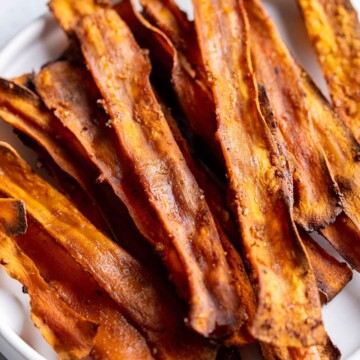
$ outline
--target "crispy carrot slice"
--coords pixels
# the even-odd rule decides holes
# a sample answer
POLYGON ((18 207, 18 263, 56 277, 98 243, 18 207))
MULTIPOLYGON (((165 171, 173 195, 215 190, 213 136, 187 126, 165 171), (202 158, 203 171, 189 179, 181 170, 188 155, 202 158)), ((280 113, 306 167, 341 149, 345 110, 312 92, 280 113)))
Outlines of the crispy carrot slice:
POLYGON ((25 233, 27 228, 27 223, 25 213, 25 205, 22 201, 10 199, 0 199, 0 223, 5 230, 8 235, 14 235, 16 236, 25 233))
MULTIPOLYGON (((45 161, 56 178, 60 176, 60 181, 65 180, 61 171, 70 175, 81 187, 89 197, 91 201, 97 203, 103 216, 115 239, 128 251, 137 258, 153 268, 158 261, 152 254, 151 249, 147 248, 147 243, 136 228, 126 208, 116 197, 107 184, 103 184, 99 171, 91 161, 92 154, 88 154, 72 133, 65 127, 47 110, 39 97, 30 91, 6 80, 0 79, 0 115, 2 119, 35 141, 35 149, 45 161), (60 170, 54 167, 54 162, 59 166, 60 170)), ((103 112, 94 105, 96 111, 92 113, 92 120, 104 118, 103 112)), ((104 124, 107 120, 103 122, 105 136, 109 135, 104 124)), ((74 199, 72 190, 69 195, 74 199)))
POLYGON ((358 271, 360 270, 359 267, 360 252, 359 241, 360 241, 359 230, 354 224, 349 217, 342 213, 337 218, 334 224, 329 225, 327 228, 321 230, 321 233, 348 263, 358 271), (342 244, 340 248, 338 244, 342 244))
POLYGON ((303 72, 302 82, 310 110, 315 132, 318 140, 326 154, 332 171, 339 186, 342 196, 341 200, 344 212, 337 221, 326 229, 321 231, 324 235, 343 257, 359 272, 360 269, 360 180, 358 175, 360 170, 360 146, 351 132, 339 117, 338 118, 334 112, 315 86, 307 74, 303 72))
POLYGON ((220 142, 227 168, 234 209, 238 220, 245 254, 258 284, 258 307, 252 327, 252 334, 260 340, 283 346, 305 346, 322 343, 324 339, 324 331, 321 323, 320 304, 314 277, 291 216, 291 195, 288 189, 288 175, 276 145, 259 109, 256 87, 249 54, 248 26, 242 2, 230 1, 223 3, 216 1, 200 1, 194 1, 196 27, 203 58, 206 65, 216 105, 218 125, 217 136, 220 142))
MULTIPOLYGON (((319 291, 323 294, 326 303, 332 300, 345 286, 352 278, 352 272, 346 263, 339 262, 314 241, 305 231, 300 230, 300 234, 302 242, 307 252, 311 264, 314 270, 315 276, 319 291)), ((176 125, 175 120, 164 111, 170 127, 179 146, 182 151, 189 166, 201 186, 205 190, 205 195, 209 200, 210 208, 220 221, 232 241, 236 241, 236 235, 234 235, 234 228, 230 222, 227 214, 224 197, 220 188, 210 181, 208 177, 198 169, 197 165, 193 161, 185 140, 176 125)), ((249 326, 253 320, 256 310, 254 293, 250 286, 249 280, 240 275, 244 272, 241 261, 231 245, 227 251, 227 256, 229 264, 239 268, 240 272, 238 279, 239 286, 246 295, 244 297, 244 304, 249 318, 245 325, 249 326), (233 262, 229 261, 229 257, 234 257, 233 262)), ((236 341, 244 343, 249 340, 245 332, 236 341)), ((225 248, 228 241, 225 237, 222 241, 225 248)), ((231 337, 229 341, 235 341, 231 337)))
POLYGON ((320 65, 326 80, 335 109, 341 118, 350 128, 359 142, 360 140, 360 26, 357 13, 353 7, 350 0, 297 0, 299 6, 303 14, 306 27, 309 37, 316 53, 320 65))
POLYGON ((70 254, 85 270, 91 274, 100 286, 104 288, 109 295, 118 305, 126 319, 134 325, 145 338, 150 347, 158 350, 158 357, 169 359, 207 359, 213 357, 216 349, 195 333, 184 326, 182 306, 168 287, 158 277, 154 276, 121 248, 108 239, 83 217, 74 207, 70 201, 33 173, 26 163, 7 145, 1 142, 0 151, 0 191, 8 196, 23 199, 26 204, 28 213, 41 225, 54 240, 67 250, 70 254), (180 336, 182 340, 181 345, 178 340, 180 336))
POLYGON ((51 0, 49 3, 49 7, 50 9, 61 26, 66 32, 71 33, 79 20, 84 16, 90 14, 94 11, 103 8, 107 8, 111 6, 111 0, 78 0, 74 1, 64 0, 51 0))
POLYGON ((276 123, 279 127, 282 140, 285 144, 292 168, 294 180, 294 211, 295 221, 307 231, 313 231, 324 227, 333 222, 341 210, 336 185, 328 166, 326 158, 313 132, 310 115, 301 89, 298 85, 301 81, 301 73, 297 65, 293 63, 291 56, 286 48, 280 46, 280 37, 258 0, 244 2, 249 19, 250 29, 251 54, 257 79, 260 83, 265 85, 266 91, 276 123), (267 37, 271 38, 263 41, 267 37))
POLYGON ((32 260, 42 277, 67 305, 83 318, 98 325, 98 329, 93 342, 93 347, 90 355, 95 358, 108 359, 152 359, 151 351, 142 335, 124 318, 118 306, 84 269, 73 259, 67 251, 54 241, 50 235, 35 220, 30 217, 29 222, 29 228, 25 235, 14 238, 21 251, 32 260))
MULTIPOLYGON (((346 263, 339 262, 328 253, 310 237, 310 235, 305 232, 300 230, 301 237, 314 270, 318 288, 325 296, 325 302, 331 301, 345 286, 352 278, 352 272, 346 263), (317 261, 316 258, 321 258, 323 261, 317 261)), ((342 235, 346 237, 347 233, 342 235)))
MULTIPOLYGON (((9 275, 23 284, 30 296, 31 302, 31 315, 33 321, 49 344, 57 351, 61 359, 82 359, 90 353, 92 346, 93 339, 97 332, 96 324, 78 315, 60 299, 57 293, 43 280, 33 262, 25 255, 21 251, 12 238, 5 233, 1 226, 0 229, 0 263, 9 275)), ((16 221, 21 223, 25 222, 24 213, 21 209, 18 213, 19 219, 16 221)), ((7 202, 1 201, 0 208, 7 202)), ((22 208, 22 203, 20 202, 18 209, 22 208)))
POLYGON ((178 128, 175 120, 168 109, 164 109, 165 105, 160 102, 167 121, 177 143, 183 154, 188 166, 196 178, 199 184, 204 191, 204 194, 209 204, 210 209, 214 216, 222 244, 226 253, 226 257, 233 276, 233 280, 236 285, 236 288, 242 299, 242 303, 246 311, 248 318, 243 327, 228 338, 222 341, 228 345, 242 345, 252 343, 254 340, 250 333, 250 327, 256 311, 255 304, 256 300, 253 289, 248 276, 242 259, 233 244, 238 243, 238 237, 236 228, 226 207, 226 203, 225 194, 222 190, 205 172, 201 165, 195 162, 191 154, 186 141, 178 128))
POLYGON ((82 20, 76 30, 86 62, 103 97, 106 109, 110 116, 112 129, 117 138, 118 152, 118 160, 122 170, 118 175, 119 193, 140 230, 152 244, 163 248, 162 257, 179 292, 190 304, 189 325, 203 335, 223 336, 239 328, 246 316, 231 280, 231 274, 215 223, 201 190, 187 166, 169 128, 149 82, 150 64, 136 43, 130 31, 114 10, 96 11, 82 20))
POLYGON ((246 6, 250 22, 254 57, 258 64, 256 71, 263 75, 264 86, 271 88, 268 92, 271 98, 272 89, 279 89, 280 85, 284 95, 291 94, 290 99, 304 102, 309 115, 308 119, 311 132, 315 135, 325 154, 331 171, 342 195, 340 201, 345 213, 341 218, 350 218, 342 222, 337 221, 328 227, 331 231, 326 231, 328 240, 351 265, 358 269, 360 258, 355 254, 359 254, 360 238, 360 226, 359 210, 360 203, 359 190, 360 182, 357 175, 360 163, 357 159, 357 154, 360 154, 360 146, 340 119, 337 118, 308 76, 293 59, 279 35, 258 1, 247 1, 246 6), (347 239, 345 232, 341 233, 346 227, 353 235, 347 239), (354 250, 351 249, 350 242, 353 244, 354 250))
MULTIPOLYGON (((91 164, 91 163, 84 161, 85 153, 81 146, 77 144, 76 138, 59 123, 57 119, 50 114, 37 95, 36 95, 29 90, 9 81, 0 79, 0 105, 1 103, 0 115, 3 120, 14 127, 22 133, 34 140, 38 145, 31 144, 44 160, 55 178, 60 177, 62 182, 65 176, 60 172, 64 172, 71 175, 91 197, 93 202, 97 192, 95 182, 99 175, 91 164), (59 166, 59 171, 54 165, 55 162, 59 166)), ((101 227, 104 227, 104 221, 101 221, 101 227)))

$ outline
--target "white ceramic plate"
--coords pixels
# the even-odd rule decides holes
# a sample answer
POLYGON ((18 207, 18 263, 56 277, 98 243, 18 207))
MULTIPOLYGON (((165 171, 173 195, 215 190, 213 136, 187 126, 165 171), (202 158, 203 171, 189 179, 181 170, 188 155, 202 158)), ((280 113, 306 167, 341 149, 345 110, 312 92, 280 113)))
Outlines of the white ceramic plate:
MULTIPOLYGON (((34 327, 29 316, 30 312, 28 295, 22 293, 20 284, 9 278, 4 271, 0 268, 0 351, 10 360, 47 360, 57 359, 56 355, 34 327)), ((67 42, 65 36, 57 26, 51 15, 47 15, 32 23, 10 42, 0 53, 0 76, 10 78, 33 70, 37 70, 46 62, 57 58, 65 48, 67 42)), ((331 338, 341 351, 344 359, 360 360, 360 314, 360 275, 354 273, 354 278, 338 297, 323 309, 324 321, 331 338)), ((312 76, 326 95, 326 89, 312 50, 307 40, 305 31, 294 0, 267 0, 263 2, 278 25, 283 36, 295 55, 312 76)), ((9 127, 0 121, 0 140, 10 142, 33 166, 36 161, 36 156, 20 142, 9 127)), ((256 360, 258 356, 253 349, 245 349, 242 353, 242 359, 256 360)), ((179 3, 185 11, 191 9, 190 0, 180 0, 179 3)), ((353 0, 354 5, 360 10, 360 0, 353 0)))

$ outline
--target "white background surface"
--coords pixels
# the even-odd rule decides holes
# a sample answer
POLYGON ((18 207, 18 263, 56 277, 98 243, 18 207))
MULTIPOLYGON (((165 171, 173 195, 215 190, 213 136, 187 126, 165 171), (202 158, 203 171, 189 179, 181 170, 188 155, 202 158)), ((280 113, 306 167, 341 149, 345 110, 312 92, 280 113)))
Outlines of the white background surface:
POLYGON ((15 35, 23 28, 32 21, 39 16, 43 14, 47 11, 47 0, 0 0, 0 49, 15 35))
MULTIPOLYGON (((352 353, 355 356, 350 359, 360 360, 360 354, 354 354, 360 342, 360 322, 352 320, 360 318, 360 288, 353 282, 346 289, 346 295, 342 294, 329 305, 324 308, 324 312, 326 319, 325 324, 334 340, 335 343, 343 350, 344 358, 348 358, 352 353)), ((41 15, 47 12, 46 0, 0 0, 0 49, 16 34, 28 24, 41 15)), ((284 32, 285 40, 291 44, 296 44, 301 43, 301 45, 292 49, 294 53, 312 75, 318 75, 319 73, 311 48, 304 40, 306 37, 305 32, 301 31, 299 17, 289 26, 283 18, 292 17, 294 8, 280 5, 288 2, 291 0, 263 0, 268 6, 283 9, 288 12, 286 14, 278 12, 278 25, 284 26, 284 32), (301 48, 301 53, 297 50, 301 48)), ((12 324, 14 331, 21 328, 28 329, 32 326, 29 318, 25 319, 27 325, 21 324, 12 324)), ((15 303, 13 309, 7 309, 6 313, 13 320, 12 314, 20 310, 22 305, 15 303)), ((24 339, 28 341, 29 334, 25 332, 19 331, 24 339)), ((48 349, 44 349, 44 354, 47 359, 50 359, 50 353, 48 349)), ((353 2, 360 10, 360 0, 353 0, 353 2)), ((320 76, 315 76, 318 84, 322 85, 322 80, 320 76)), ((3 283, 7 281, 1 273, 0 276, 0 282, 3 283)), ((0 352, 5 351, 4 344, 0 342, 0 352)), ((5 303, 0 300, 0 311, 5 303)), ((39 338, 31 340, 34 346, 39 338)), ((182 0, 183 3, 188 3, 190 0, 182 0)), ((21 291, 20 285, 17 290, 17 293, 21 291)), ((15 356, 14 358, 8 360, 15 360, 15 356)))

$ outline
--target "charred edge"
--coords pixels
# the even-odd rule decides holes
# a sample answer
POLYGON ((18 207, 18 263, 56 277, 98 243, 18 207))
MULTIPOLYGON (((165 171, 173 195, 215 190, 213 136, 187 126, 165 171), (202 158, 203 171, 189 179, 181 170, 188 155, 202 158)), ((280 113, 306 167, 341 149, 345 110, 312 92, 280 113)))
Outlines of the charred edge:
POLYGON ((13 204, 16 209, 16 211, 18 215, 16 220, 15 223, 11 224, 7 224, 5 225, 5 229, 8 235, 18 236, 21 235, 25 234, 27 230, 27 222, 25 204, 23 201, 17 201, 13 204))
POLYGON ((18 85, 15 83, 11 81, 1 78, 0 79, 0 90, 12 95, 18 96, 29 101, 39 103, 40 101, 39 97, 32 91, 28 88, 23 86, 18 85))
POLYGON ((277 129, 278 127, 277 121, 275 119, 274 115, 269 99, 267 95, 266 89, 264 85, 258 83, 258 97, 261 111, 266 121, 266 122, 271 130, 277 129))

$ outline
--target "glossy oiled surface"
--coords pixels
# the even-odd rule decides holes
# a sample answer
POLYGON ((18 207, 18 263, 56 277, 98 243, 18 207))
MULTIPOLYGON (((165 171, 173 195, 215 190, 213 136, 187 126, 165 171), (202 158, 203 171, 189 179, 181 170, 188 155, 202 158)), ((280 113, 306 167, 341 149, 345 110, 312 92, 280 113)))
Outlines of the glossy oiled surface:
MULTIPOLYGON (((0 69, 1 75, 12 76, 21 74, 33 68, 37 68, 47 60, 55 58, 63 49, 64 41, 63 35, 57 29, 52 21, 40 20, 31 26, 22 38, 18 38, 12 48, 0 56, 0 69)), ((355 275, 354 279, 345 289, 343 293, 324 309, 325 325, 334 341, 340 348, 345 358, 349 357, 360 345, 360 320, 359 295, 360 289, 359 278, 355 275)), ((2 324, 6 322, 35 347, 40 350, 47 360, 55 357, 35 332, 28 318, 28 311, 26 307, 26 295, 21 294, 21 287, 8 280, 2 272, 1 275, 1 300, 0 310, 7 309, 0 315, 7 320, 0 323, 2 324)), ((273 14, 277 15, 281 14, 282 18, 276 16, 277 24, 281 24, 286 41, 293 45, 294 54, 300 59, 313 76, 319 79, 319 75, 310 46, 305 40, 306 35, 294 3, 290 5, 288 1, 275 0, 265 2, 274 10, 273 14)), ((0 124, 2 131, 1 140, 7 140, 14 144, 18 150, 34 163, 36 158, 29 153, 13 135, 7 126, 0 124)), ((8 356, 12 359, 17 359, 16 355, 8 356)), ((0 350, 5 352, 8 348, 4 347, 0 350)), ((250 354, 249 359, 255 359, 250 354)))

